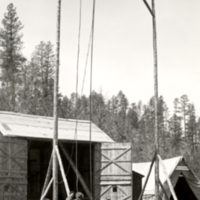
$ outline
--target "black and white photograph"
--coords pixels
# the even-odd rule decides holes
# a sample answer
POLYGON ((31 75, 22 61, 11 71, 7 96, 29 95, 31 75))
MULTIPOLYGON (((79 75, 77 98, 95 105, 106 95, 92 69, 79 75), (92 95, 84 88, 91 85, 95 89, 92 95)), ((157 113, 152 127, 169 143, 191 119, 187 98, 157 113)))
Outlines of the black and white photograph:
POLYGON ((194 0, 9 0, 0 0, 0 200, 200 200, 200 55, 200 0, 194 0))

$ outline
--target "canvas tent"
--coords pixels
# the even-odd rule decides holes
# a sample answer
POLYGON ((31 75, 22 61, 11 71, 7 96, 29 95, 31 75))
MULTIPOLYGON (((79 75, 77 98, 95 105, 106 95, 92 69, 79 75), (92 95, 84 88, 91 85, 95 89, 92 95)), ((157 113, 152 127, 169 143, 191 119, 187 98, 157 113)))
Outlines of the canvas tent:
MULTIPOLYGON (((200 200, 200 182, 199 180, 192 171, 185 161, 184 157, 180 156, 174 158, 163 160, 164 164, 173 186, 178 199, 181 200, 200 200)), ((155 170, 153 165, 153 167, 148 182, 146 186, 143 199, 154 199, 155 189, 155 170)), ((145 162, 143 163, 133 163, 132 166, 132 170, 145 176, 143 179, 143 184, 144 186, 145 179, 149 170, 151 162, 145 162)), ((159 171, 159 176, 162 184, 163 184, 166 191, 170 200, 174 199, 171 195, 167 182, 166 177, 162 169, 161 165, 160 164, 159 171)), ((162 193, 161 196, 163 195, 162 193)))

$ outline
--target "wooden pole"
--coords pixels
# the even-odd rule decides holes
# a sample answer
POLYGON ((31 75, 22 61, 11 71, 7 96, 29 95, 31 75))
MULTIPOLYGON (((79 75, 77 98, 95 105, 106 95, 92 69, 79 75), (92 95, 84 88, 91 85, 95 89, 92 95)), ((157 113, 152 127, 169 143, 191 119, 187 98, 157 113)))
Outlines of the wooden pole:
MULTIPOLYGON (((152 0, 152 8, 150 8, 150 7, 146 0, 143 0, 143 1, 147 7, 152 16, 153 28, 153 44, 154 62, 154 98, 155 116, 155 153, 158 154, 159 152, 159 145, 158 128, 158 87, 157 62, 157 43, 156 24, 156 20, 155 5, 154 0, 152 0)), ((159 162, 157 157, 156 155, 155 166, 155 199, 158 200, 159 198, 159 162)))
POLYGON ((149 171, 145 180, 144 186, 141 192, 138 200, 141 200, 142 198, 147 184, 151 171, 156 158, 156 153, 155 153, 150 166, 149 171))
POLYGON ((157 157, 158 158, 161 165, 163 169, 163 171, 166 177, 169 188, 174 200, 179 200, 177 198, 174 190, 172 184, 168 175, 166 169, 162 160, 160 156, 158 154, 157 157))
POLYGON ((52 166, 52 153, 51 156, 47 171, 46 177, 44 183, 43 189, 42 192, 42 196, 47 186, 50 179, 51 172, 52 166))
MULTIPOLYGON (((155 116, 155 149, 156 155, 160 152, 159 151, 159 145, 158 128, 158 82, 157 65, 157 42, 156 25, 156 20, 155 5, 154 0, 152 0, 152 11, 153 15, 152 19, 153 25, 153 43, 154 61, 154 98, 155 116)), ((156 156, 155 165, 155 194, 156 200, 159 200, 159 161, 157 157, 158 156, 156 156)))
POLYGON ((160 185, 165 196, 165 198, 166 200, 170 200, 168 197, 167 193, 165 189, 160 180, 159 178, 159 185, 160 185))
POLYGON ((154 18, 154 14, 151 9, 149 5, 146 0, 143 0, 144 3, 149 11, 154 18))
POLYGON ((57 145, 55 148, 58 160, 58 161, 60 168, 61 173, 65 187, 66 191, 67 197, 70 195, 70 191, 68 183, 66 178, 65 175, 64 169, 61 159, 57 145))
POLYGON ((77 174, 79 180, 86 193, 90 200, 92 200, 92 195, 85 182, 80 173, 76 167, 70 156, 64 147, 62 143, 59 144, 59 145, 63 152, 65 156, 69 162, 71 166, 75 173, 76 174, 77 174))
POLYGON ((52 178, 49 183, 47 187, 42 195, 43 196, 39 199, 42 200, 43 200, 47 194, 51 185, 53 181, 53 178, 52 178))
POLYGON ((54 84, 54 125, 53 144, 53 180, 54 178, 53 185, 53 200, 58 200, 58 164, 56 155, 55 148, 58 144, 58 111, 57 107, 58 101, 58 92, 59 74, 60 56, 60 27, 61 9, 61 0, 58 0, 58 4, 57 19, 57 43, 56 66, 54 84))

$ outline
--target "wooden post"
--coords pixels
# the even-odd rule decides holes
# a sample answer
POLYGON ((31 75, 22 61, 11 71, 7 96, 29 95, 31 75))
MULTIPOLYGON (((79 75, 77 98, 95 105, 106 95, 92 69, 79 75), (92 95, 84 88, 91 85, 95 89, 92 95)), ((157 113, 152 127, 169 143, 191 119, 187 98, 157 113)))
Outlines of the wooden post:
POLYGON ((92 195, 85 182, 80 173, 76 167, 70 156, 64 147, 62 143, 59 144, 59 145, 61 148, 65 156, 69 162, 71 166, 75 173, 76 174, 77 174, 79 180, 87 195, 90 199, 91 200, 92 200, 92 195))
POLYGON ((51 172, 52 166, 52 153, 51 156, 48 167, 46 177, 44 183, 43 189, 42 192, 42 196, 47 186, 50 179, 51 172))
MULTIPOLYGON (((153 25, 153 43, 154 61, 154 98, 155 116, 155 151, 157 155, 159 152, 159 144, 158 127, 158 83, 157 66, 157 42, 156 25, 156 20, 155 5, 154 0, 152 0, 152 11, 153 15, 152 19, 153 25)), ((159 200, 159 161, 156 155, 155 166, 155 194, 156 200, 159 200)))
POLYGON ((67 180, 65 176, 65 174, 63 166, 59 152, 58 148, 56 145, 55 149, 57 156, 60 168, 61 173, 65 187, 66 191, 67 197, 70 195, 70 191, 69 186, 67 180))
POLYGON ((53 181, 53 178, 52 178, 49 183, 47 187, 42 195, 43 196, 39 199, 42 200, 43 200, 47 194, 51 185, 53 181))
POLYGON ((61 0, 58 0, 58 4, 57 19, 57 45, 56 66, 54 84, 54 125, 53 144, 53 180, 54 178, 53 185, 53 200, 58 200, 58 164, 56 155, 55 148, 58 144, 58 111, 57 107, 58 101, 58 92, 59 74, 60 56, 60 27, 61 9, 61 0))
MULTIPOLYGON (((156 20, 155 5, 154 0, 152 0, 152 8, 150 8, 150 7, 146 0, 143 0, 143 1, 147 7, 152 16, 153 28, 153 44, 154 62, 154 98, 155 116, 155 151, 157 155, 159 152, 159 145, 158 128, 158 90, 157 65, 157 43, 156 24, 156 20)), ((155 166, 155 194, 156 198, 154 199, 158 200, 159 198, 159 162, 156 155, 155 166)))
POLYGON ((162 161, 161 157, 158 155, 157 156, 161 165, 163 169, 163 171, 166 177, 169 188, 174 200, 179 200, 177 198, 174 190, 172 184, 168 175, 165 167, 163 162, 162 161))
POLYGON ((151 171, 156 158, 156 153, 155 153, 150 166, 149 171, 145 180, 144 186, 141 192, 138 200, 141 200, 142 198, 147 184, 151 171))

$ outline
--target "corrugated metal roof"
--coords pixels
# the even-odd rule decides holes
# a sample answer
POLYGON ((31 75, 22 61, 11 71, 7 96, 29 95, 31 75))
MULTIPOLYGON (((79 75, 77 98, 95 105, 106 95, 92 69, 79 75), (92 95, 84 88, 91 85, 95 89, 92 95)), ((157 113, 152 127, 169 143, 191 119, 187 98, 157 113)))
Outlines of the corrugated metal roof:
MULTIPOLYGON (((53 126, 54 122, 52 117, 48 117, 32 115, 23 114, 10 112, 4 112, 0 111, 0 131, 4 136, 15 137, 41 138, 52 139, 53 135, 53 126)), ((63 140, 74 140, 77 138, 78 141, 90 141, 90 122, 83 120, 78 120, 77 127, 77 136, 75 136, 76 120, 64 119, 59 118, 58 123, 58 139, 63 140)), ((100 129, 94 124, 92 122, 92 127, 91 142, 114 142, 107 134, 100 129)))

